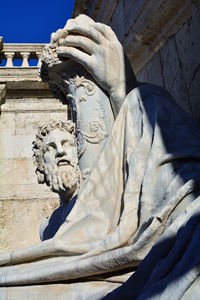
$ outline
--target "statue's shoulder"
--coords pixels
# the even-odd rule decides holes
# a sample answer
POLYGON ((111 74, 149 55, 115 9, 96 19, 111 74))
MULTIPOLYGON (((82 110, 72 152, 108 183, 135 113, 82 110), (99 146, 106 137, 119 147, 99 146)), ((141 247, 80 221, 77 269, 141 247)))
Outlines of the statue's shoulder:
MULTIPOLYGON (((191 127, 193 131, 196 131, 197 125, 193 120, 190 114, 183 109, 170 94, 166 89, 157 85, 146 83, 139 83, 137 87, 136 87, 128 94, 125 102, 129 108, 133 111, 137 109, 137 112, 141 111, 150 117, 157 116, 163 123, 171 118, 171 120, 176 120, 177 124, 181 122, 183 123, 183 128, 187 123, 187 126, 191 127), (176 118, 173 117, 176 116, 176 118)), ((198 133, 199 131, 199 125, 198 127, 198 133)))
POLYGON ((127 97, 131 97, 138 96, 138 95, 144 99, 145 98, 147 98, 155 96, 159 96, 162 98, 167 98, 171 100, 173 99, 173 98, 168 91, 164 88, 160 86, 154 84, 142 82, 138 82, 138 84, 127 96, 127 97))
POLYGON ((145 112, 148 116, 153 116, 154 114, 159 115, 159 118, 166 118, 167 114, 171 116, 179 115, 182 119, 184 118, 187 123, 191 123, 191 116, 179 106, 175 100, 170 94, 167 90, 160 86, 147 83, 138 83, 138 86, 133 89, 127 96, 125 102, 129 109, 145 112))

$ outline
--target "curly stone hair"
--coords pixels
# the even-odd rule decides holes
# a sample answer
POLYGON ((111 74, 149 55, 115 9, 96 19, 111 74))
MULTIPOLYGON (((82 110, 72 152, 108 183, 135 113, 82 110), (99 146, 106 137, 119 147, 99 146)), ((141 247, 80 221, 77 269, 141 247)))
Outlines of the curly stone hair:
POLYGON ((51 121, 46 124, 43 126, 38 128, 38 132, 37 132, 35 141, 33 141, 33 149, 32 147, 33 153, 33 161, 36 168, 35 172, 36 172, 38 183, 44 183, 45 181, 44 167, 42 157, 43 156, 42 149, 42 145, 44 137, 53 130, 58 128, 59 129, 63 131, 66 131, 75 136, 75 127, 74 123, 70 120, 69 120, 65 122, 61 121, 51 121))

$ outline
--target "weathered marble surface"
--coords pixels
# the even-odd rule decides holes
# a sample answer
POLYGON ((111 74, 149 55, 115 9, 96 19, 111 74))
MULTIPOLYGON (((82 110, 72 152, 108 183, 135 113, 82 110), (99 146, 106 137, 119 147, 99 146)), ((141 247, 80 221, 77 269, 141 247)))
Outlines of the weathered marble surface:
POLYGON ((32 286, 17 287, 1 288, 0 293, 1 299, 17 300, 20 299, 28 299, 30 298, 36 300, 39 298, 43 300, 48 300, 50 299, 55 300, 59 299, 64 300, 74 300, 78 299, 82 300, 84 299, 93 300, 102 298, 103 296, 111 290, 117 288, 119 285, 119 283, 115 282, 112 283, 108 281, 107 283, 100 281, 91 281, 86 283, 84 282, 65 284, 38 285, 31 287, 32 286), (79 295, 77 299, 77 291, 79 291, 79 295))
MULTIPOLYGON (((99 55, 98 63, 112 57, 110 53, 117 49, 119 63, 122 53, 116 39, 108 27, 93 22, 89 19, 85 26, 83 21, 88 17, 82 16, 66 25, 70 38, 64 37, 64 41, 61 42, 63 31, 58 32, 58 37, 53 36, 53 40, 65 44, 58 52, 61 61, 55 64, 67 67, 67 61, 62 65, 62 58, 68 57, 86 66, 103 90, 107 89, 116 120, 103 148, 97 153, 98 161, 86 180, 82 182, 76 203, 64 222, 53 237, 35 246, 0 255, 0 283, 3 287, 0 291, 3 299, 13 294, 17 285, 16 292, 19 298, 25 290, 24 285, 32 285, 30 299, 46 293, 46 284, 64 281, 63 286, 64 290, 70 288, 70 280, 74 281, 74 287, 63 295, 71 299, 100 299, 110 290, 114 290, 113 279, 109 279, 111 271, 119 275, 135 269, 141 264, 132 277, 136 279, 144 273, 143 281, 139 281, 145 295, 151 296, 151 292, 155 285, 163 289, 155 288, 153 298, 169 299, 172 281, 174 300, 186 297, 189 287, 194 287, 199 275, 199 241, 197 237, 200 219, 192 219, 200 213, 199 190, 200 182, 200 131, 187 114, 179 107, 165 90, 156 86, 145 84, 139 84, 123 99, 121 92, 124 93, 126 84, 125 71, 122 77, 118 68, 115 75, 120 81, 109 77, 115 69, 111 63, 106 64, 103 69, 97 69, 97 60, 91 72, 84 58, 91 59, 99 55), (101 280, 101 286, 88 290, 89 279, 96 280, 101 280), (173 240, 173 244, 163 248, 160 243, 173 240), (107 33, 110 38, 110 45, 102 42, 107 33), (80 49, 76 49, 78 43, 77 32, 79 36, 80 49), (88 55, 83 50, 87 48, 92 53, 88 55), (192 223, 189 232, 184 228, 192 223), (39 291, 37 284, 43 284, 39 291), (80 280, 85 280, 84 284, 80 284, 80 280), (83 40, 87 32, 87 40, 83 40), (151 274, 151 266, 155 268, 151 274), (97 42, 96 48, 92 42, 97 42), (105 49, 101 50, 106 45, 105 49)), ((66 86, 62 87, 63 80, 61 69, 54 68, 54 73, 57 77, 57 83, 63 97, 66 86)), ((131 298, 137 290, 130 290, 131 298)), ((57 296, 63 296, 59 289, 57 296)), ((56 82, 50 77, 51 84, 56 82)), ((136 297, 143 297, 138 293, 136 297)))

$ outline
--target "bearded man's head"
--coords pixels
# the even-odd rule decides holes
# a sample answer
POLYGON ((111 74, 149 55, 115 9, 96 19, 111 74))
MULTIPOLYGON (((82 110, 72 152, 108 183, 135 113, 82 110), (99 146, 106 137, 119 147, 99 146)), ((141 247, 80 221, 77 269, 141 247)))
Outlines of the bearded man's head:
POLYGON ((59 121, 60 122, 52 121, 42 127, 40 127, 36 135, 36 139, 33 143, 33 155, 34 163, 36 166, 36 172, 37 178, 39 183, 45 183, 50 186, 51 190, 59 194, 63 192, 69 194, 74 193, 77 188, 77 184, 79 179, 78 156, 77 151, 77 142, 75 134, 75 126, 71 120, 65 122, 59 121))

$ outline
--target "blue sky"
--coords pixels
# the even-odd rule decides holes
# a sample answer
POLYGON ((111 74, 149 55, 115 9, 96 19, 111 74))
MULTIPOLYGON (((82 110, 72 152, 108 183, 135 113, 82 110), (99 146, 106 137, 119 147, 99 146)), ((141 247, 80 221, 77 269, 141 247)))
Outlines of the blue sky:
POLYGON ((0 17, 0 36, 3 36, 4 43, 48 43, 50 39, 50 34, 60 28, 64 27, 67 19, 71 18, 74 4, 74 0, 36 0, 32 1, 24 0, 5 0, 1 2, 0 10, 1 8, 0 17))

